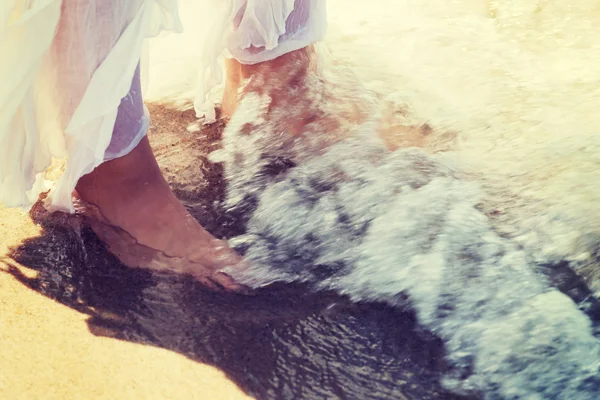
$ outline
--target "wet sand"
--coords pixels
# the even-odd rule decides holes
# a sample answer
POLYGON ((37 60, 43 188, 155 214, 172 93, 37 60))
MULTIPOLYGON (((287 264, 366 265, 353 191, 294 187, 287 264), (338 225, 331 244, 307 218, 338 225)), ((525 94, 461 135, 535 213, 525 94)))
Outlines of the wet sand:
MULTIPOLYGON (((218 369, 192 361, 181 355, 161 349, 97 336, 90 332, 87 323, 89 316, 81 314, 32 291, 7 274, 1 273, 0 279, 0 397, 13 400, 50 399, 243 399, 249 398, 218 369)), ((3 240, 7 237, 6 226, 2 226, 0 233, 3 240)), ((6 217, 8 213, 3 209, 1 216, 6 217)), ((10 236, 16 236, 16 232, 11 230, 10 236)), ((6 264, 2 263, 0 268, 7 269, 6 264)))
MULTIPOLYGON (((0 278, 0 343, 0 397, 14 399, 104 399, 239 399, 251 397, 263 399, 305 399, 328 398, 366 399, 457 399, 441 390, 439 379, 447 369, 440 340, 417 329, 414 314, 379 304, 355 304, 332 293, 313 294, 301 287, 273 287, 251 297, 210 293, 191 278, 126 268, 108 253, 82 219, 59 214, 48 215, 38 203, 29 215, 13 210, 0 209, 0 237, 2 260, 0 278)), ((217 237, 230 237, 243 231, 243 216, 229 215, 218 208, 224 190, 221 167, 208 162, 206 155, 219 146, 223 124, 218 122, 209 127, 197 126, 193 113, 159 105, 149 105, 153 119, 149 136, 162 169, 177 195, 200 222, 217 237)))

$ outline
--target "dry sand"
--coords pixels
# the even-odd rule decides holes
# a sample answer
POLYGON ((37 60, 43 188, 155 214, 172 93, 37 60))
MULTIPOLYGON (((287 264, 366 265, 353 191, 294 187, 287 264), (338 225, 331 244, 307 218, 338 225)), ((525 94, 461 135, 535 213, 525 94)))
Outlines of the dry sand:
POLYGON ((0 208, 0 398, 10 400, 46 400, 153 399, 212 399, 245 399, 249 398, 217 368, 192 361, 183 356, 166 350, 93 335, 88 328, 86 321, 89 317, 60 304, 26 287, 7 272, 11 268, 17 268, 27 276, 35 276, 36 272, 18 265, 6 257, 9 248, 20 244, 25 239, 39 235, 40 231, 27 214, 19 210, 0 208))

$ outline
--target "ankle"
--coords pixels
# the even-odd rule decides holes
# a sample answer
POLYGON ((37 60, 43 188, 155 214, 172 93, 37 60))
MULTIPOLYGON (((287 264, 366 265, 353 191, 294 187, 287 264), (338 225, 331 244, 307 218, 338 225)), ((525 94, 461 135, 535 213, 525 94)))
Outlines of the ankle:
POLYGON ((139 191, 144 191, 144 188, 154 188, 162 186, 168 186, 153 155, 146 137, 132 152, 122 157, 103 163, 90 173, 80 178, 76 186, 76 190, 82 198, 93 202, 93 199, 111 193, 119 194, 124 192, 139 191))

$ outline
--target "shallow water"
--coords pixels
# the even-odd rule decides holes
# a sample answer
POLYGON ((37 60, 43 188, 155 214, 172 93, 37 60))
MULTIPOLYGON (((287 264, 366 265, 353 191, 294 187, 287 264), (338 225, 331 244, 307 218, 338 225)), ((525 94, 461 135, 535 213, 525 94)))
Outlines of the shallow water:
MULTIPOLYGON (((13 268, 12 274, 32 289, 90 316, 89 327, 93 334, 170 349, 197 361, 216 366, 245 391, 258 399, 312 399, 319 398, 366 399, 459 399, 441 388, 438 378, 447 368, 441 341, 418 326, 411 310, 394 308, 382 303, 356 303, 334 292, 313 293, 306 285, 275 285, 250 297, 209 292, 191 278, 126 268, 110 255, 81 219, 60 214, 47 215, 39 203, 30 214, 43 228, 42 236, 29 240, 12 252, 12 257, 21 264, 40 272, 36 278, 26 278, 13 268)), ((183 113, 160 106, 150 106, 156 120, 173 122, 168 127, 153 127, 161 133, 151 134, 157 157, 178 196, 198 219, 215 235, 230 237, 245 231, 243 215, 224 212, 219 205, 224 195, 222 169, 206 160, 209 151, 219 146, 221 125, 203 130, 201 135, 186 135, 185 125, 194 121, 192 111, 183 113), (199 167, 193 171, 186 166, 192 158, 199 167)))
POLYGON ((600 123, 590 105, 600 106, 600 98, 590 84, 592 65, 582 56, 597 57, 597 44, 585 35, 600 15, 591 3, 565 8, 550 3, 527 9, 508 2, 477 8, 474 2, 379 2, 369 9, 338 10, 328 44, 330 55, 321 48, 320 84, 307 84, 313 113, 329 122, 310 122, 299 136, 286 131, 286 120, 297 118, 304 104, 280 106, 267 93, 277 93, 273 87, 247 94, 224 134, 224 148, 211 158, 224 163, 228 184, 227 207, 249 216, 246 232, 230 242, 251 261, 252 267, 234 277, 254 287, 264 287, 276 282, 302 282, 317 290, 332 290, 358 301, 376 301, 415 310, 418 323, 444 340, 449 369, 441 382, 455 393, 480 394, 485 398, 555 398, 594 399, 600 386, 600 348, 590 316, 597 300, 591 295, 578 305, 554 287, 559 268, 580 273, 594 291, 596 286, 599 179, 598 142, 600 123), (416 148, 389 152, 377 137, 384 131, 416 148), (340 104, 357 104, 363 115, 354 120, 339 116, 340 104), (373 35, 359 34, 371 27, 373 35))
MULTIPOLYGON (((567 266, 541 266, 525 263, 522 251, 509 240, 495 235, 483 213, 471 206, 478 202, 477 187, 448 160, 412 149, 390 153, 376 141, 350 139, 331 148, 325 156, 309 157, 299 165, 280 157, 262 157, 257 174, 238 175, 230 168, 230 189, 241 188, 262 200, 230 195, 227 213, 220 205, 225 196, 221 166, 209 163, 207 153, 219 147, 220 131, 218 124, 193 136, 182 131, 194 116, 160 106, 150 108, 161 122, 173 117, 172 129, 151 136, 158 158, 175 191, 193 213, 215 235, 228 237, 255 262, 255 269, 245 272, 249 282, 260 287, 274 281, 303 281, 302 285, 273 284, 250 297, 207 292, 192 279, 125 268, 113 258, 80 219, 59 214, 48 216, 39 205, 31 211, 33 218, 43 226, 43 234, 12 251, 17 262, 41 272, 34 280, 12 272, 27 286, 91 316, 88 326, 94 334, 166 348, 220 368, 245 391, 257 398, 452 399, 454 393, 469 393, 472 398, 507 398, 506 390, 512 390, 516 398, 540 394, 545 398, 592 398, 597 390, 595 375, 597 340, 590 334, 598 319, 598 307, 586 286, 567 266), (197 169, 186 168, 190 160, 201 160, 197 169), (552 289, 550 283, 569 295, 574 302, 552 289), (575 304, 588 312, 589 319, 577 310, 575 304)), ((230 140, 234 135, 225 138, 225 146, 244 142, 230 140)))
MULTIPOLYGON (((596 72, 599 61, 600 7, 595 0, 579 0, 567 3, 557 1, 523 0, 379 0, 349 4, 343 0, 328 0, 330 28, 324 46, 332 64, 352 70, 364 88, 384 102, 382 107, 392 131, 427 125, 432 133, 426 138, 416 143, 429 151, 452 148, 468 172, 477 175, 484 189, 483 207, 500 233, 516 239, 538 263, 555 264, 567 259, 595 291, 600 285, 595 261, 600 241, 600 216, 597 205, 600 194, 600 119, 600 80, 596 72)), ((170 35, 151 42, 148 99, 172 99, 182 102, 191 100, 202 43, 200 39, 206 27, 201 16, 211 14, 211 0, 182 0, 180 4, 187 31, 183 36, 170 35)))
MULTIPOLYGON (((412 148, 389 151, 377 137, 378 124, 368 122, 357 127, 355 134, 318 153, 305 152, 310 145, 298 145, 304 138, 296 139, 290 158, 282 161, 281 151, 293 138, 279 129, 278 112, 269 112, 262 122, 255 114, 270 101, 268 97, 248 95, 243 101, 224 133, 224 149, 217 152, 213 159, 224 162, 228 184, 227 203, 229 209, 250 215, 246 232, 230 241, 252 266, 244 271, 230 271, 238 281, 256 287, 264 287, 276 282, 302 282, 317 290, 332 290, 356 301, 378 301, 397 307, 414 309, 418 323, 443 339, 450 368, 443 380, 445 387, 457 393, 470 394, 482 393, 484 398, 554 398, 594 399, 600 387, 600 347, 590 320, 569 297, 553 287, 518 243, 497 233, 482 209, 483 186, 459 168, 451 151, 429 154, 421 149, 412 148)), ((320 137, 339 133, 319 130, 319 120, 305 129, 320 137)))
POLYGON ((409 109, 397 122, 411 124, 426 123, 434 129, 424 147, 431 152, 437 150, 439 140, 452 139, 451 147, 465 170, 477 175, 486 196, 483 206, 487 214, 494 214, 492 223, 502 233, 517 240, 538 263, 557 263, 567 258, 595 290, 597 286, 595 256, 599 244, 600 214, 596 205, 600 195, 600 117, 596 111, 600 105, 599 77, 595 72, 599 54, 600 9, 596 1, 583 0, 567 3, 557 1, 481 0, 372 1, 368 7, 342 8, 344 2, 334 0, 330 2, 332 26, 327 43, 334 58, 354 71, 362 82, 392 104, 409 109))
MULTIPOLYGON (((154 137, 160 160, 175 189, 198 219, 217 235, 232 238, 232 243, 253 261, 253 268, 237 277, 256 287, 270 286, 251 299, 208 294, 190 280, 125 269, 109 256, 86 228, 46 222, 46 236, 15 251, 16 260, 43 271, 37 280, 24 283, 94 316, 90 329, 99 334, 161 346, 219 366, 246 390, 259 398, 451 398, 450 392, 485 398, 547 398, 594 399, 600 386, 600 347, 597 339, 600 230, 600 137, 599 46, 600 8, 596 2, 457 0, 381 0, 364 3, 329 0, 331 29, 321 53, 325 64, 322 74, 339 103, 358 101, 367 117, 332 131, 311 127, 319 139, 292 141, 260 112, 265 99, 248 97, 244 111, 224 135, 225 150, 211 157, 225 163, 228 186, 225 211, 212 202, 225 197, 218 170, 203 161, 204 184, 196 171, 180 167, 200 157, 205 162, 218 134, 204 130, 171 147, 168 137, 154 137), (384 129, 404 146, 419 146, 390 153, 375 138, 384 129), (314 157, 323 137, 351 137, 314 157), (253 136, 239 135, 252 122, 253 136)), ((195 16, 208 13, 205 2, 181 1, 184 19, 192 28, 183 38, 165 37, 152 44, 149 98, 189 101, 202 24, 191 25, 195 16)), ((347 110, 328 103, 320 111, 334 113, 347 110)))

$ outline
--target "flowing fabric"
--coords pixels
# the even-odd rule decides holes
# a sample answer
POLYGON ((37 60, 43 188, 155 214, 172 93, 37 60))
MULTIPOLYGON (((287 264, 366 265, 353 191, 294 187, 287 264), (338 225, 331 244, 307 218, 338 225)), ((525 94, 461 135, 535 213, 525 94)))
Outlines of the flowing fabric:
POLYGON ((10 0, 3 9, 0 36, 0 78, 3 83, 0 90, 0 201, 7 206, 29 207, 44 189, 43 172, 51 163, 53 158, 68 158, 65 170, 48 196, 48 207, 73 212, 72 193, 79 178, 88 173, 105 160, 105 152, 110 142, 120 101, 128 92, 141 55, 143 38, 155 36, 163 30, 182 31, 175 0, 52 0, 26 1, 10 0))
MULTIPOLYGON (((164 30, 182 32, 176 0, 3 0, 0 6, 0 140, 0 203, 10 207, 29 207, 47 187, 43 174, 55 158, 67 158, 65 171, 53 186, 47 199, 48 208, 73 212, 72 193, 78 180, 106 160, 123 155, 111 142, 121 100, 128 95, 141 58, 144 39, 154 37, 164 30)), ((214 121, 214 106, 209 97, 210 90, 223 79, 217 58, 224 54, 249 64, 268 60, 308 45, 320 39, 325 33, 325 0, 214 0, 214 24, 206 40, 195 103, 197 114, 214 121)), ((145 115, 140 130, 131 132, 129 140, 118 140, 127 151, 144 135, 148 124, 145 115)))

